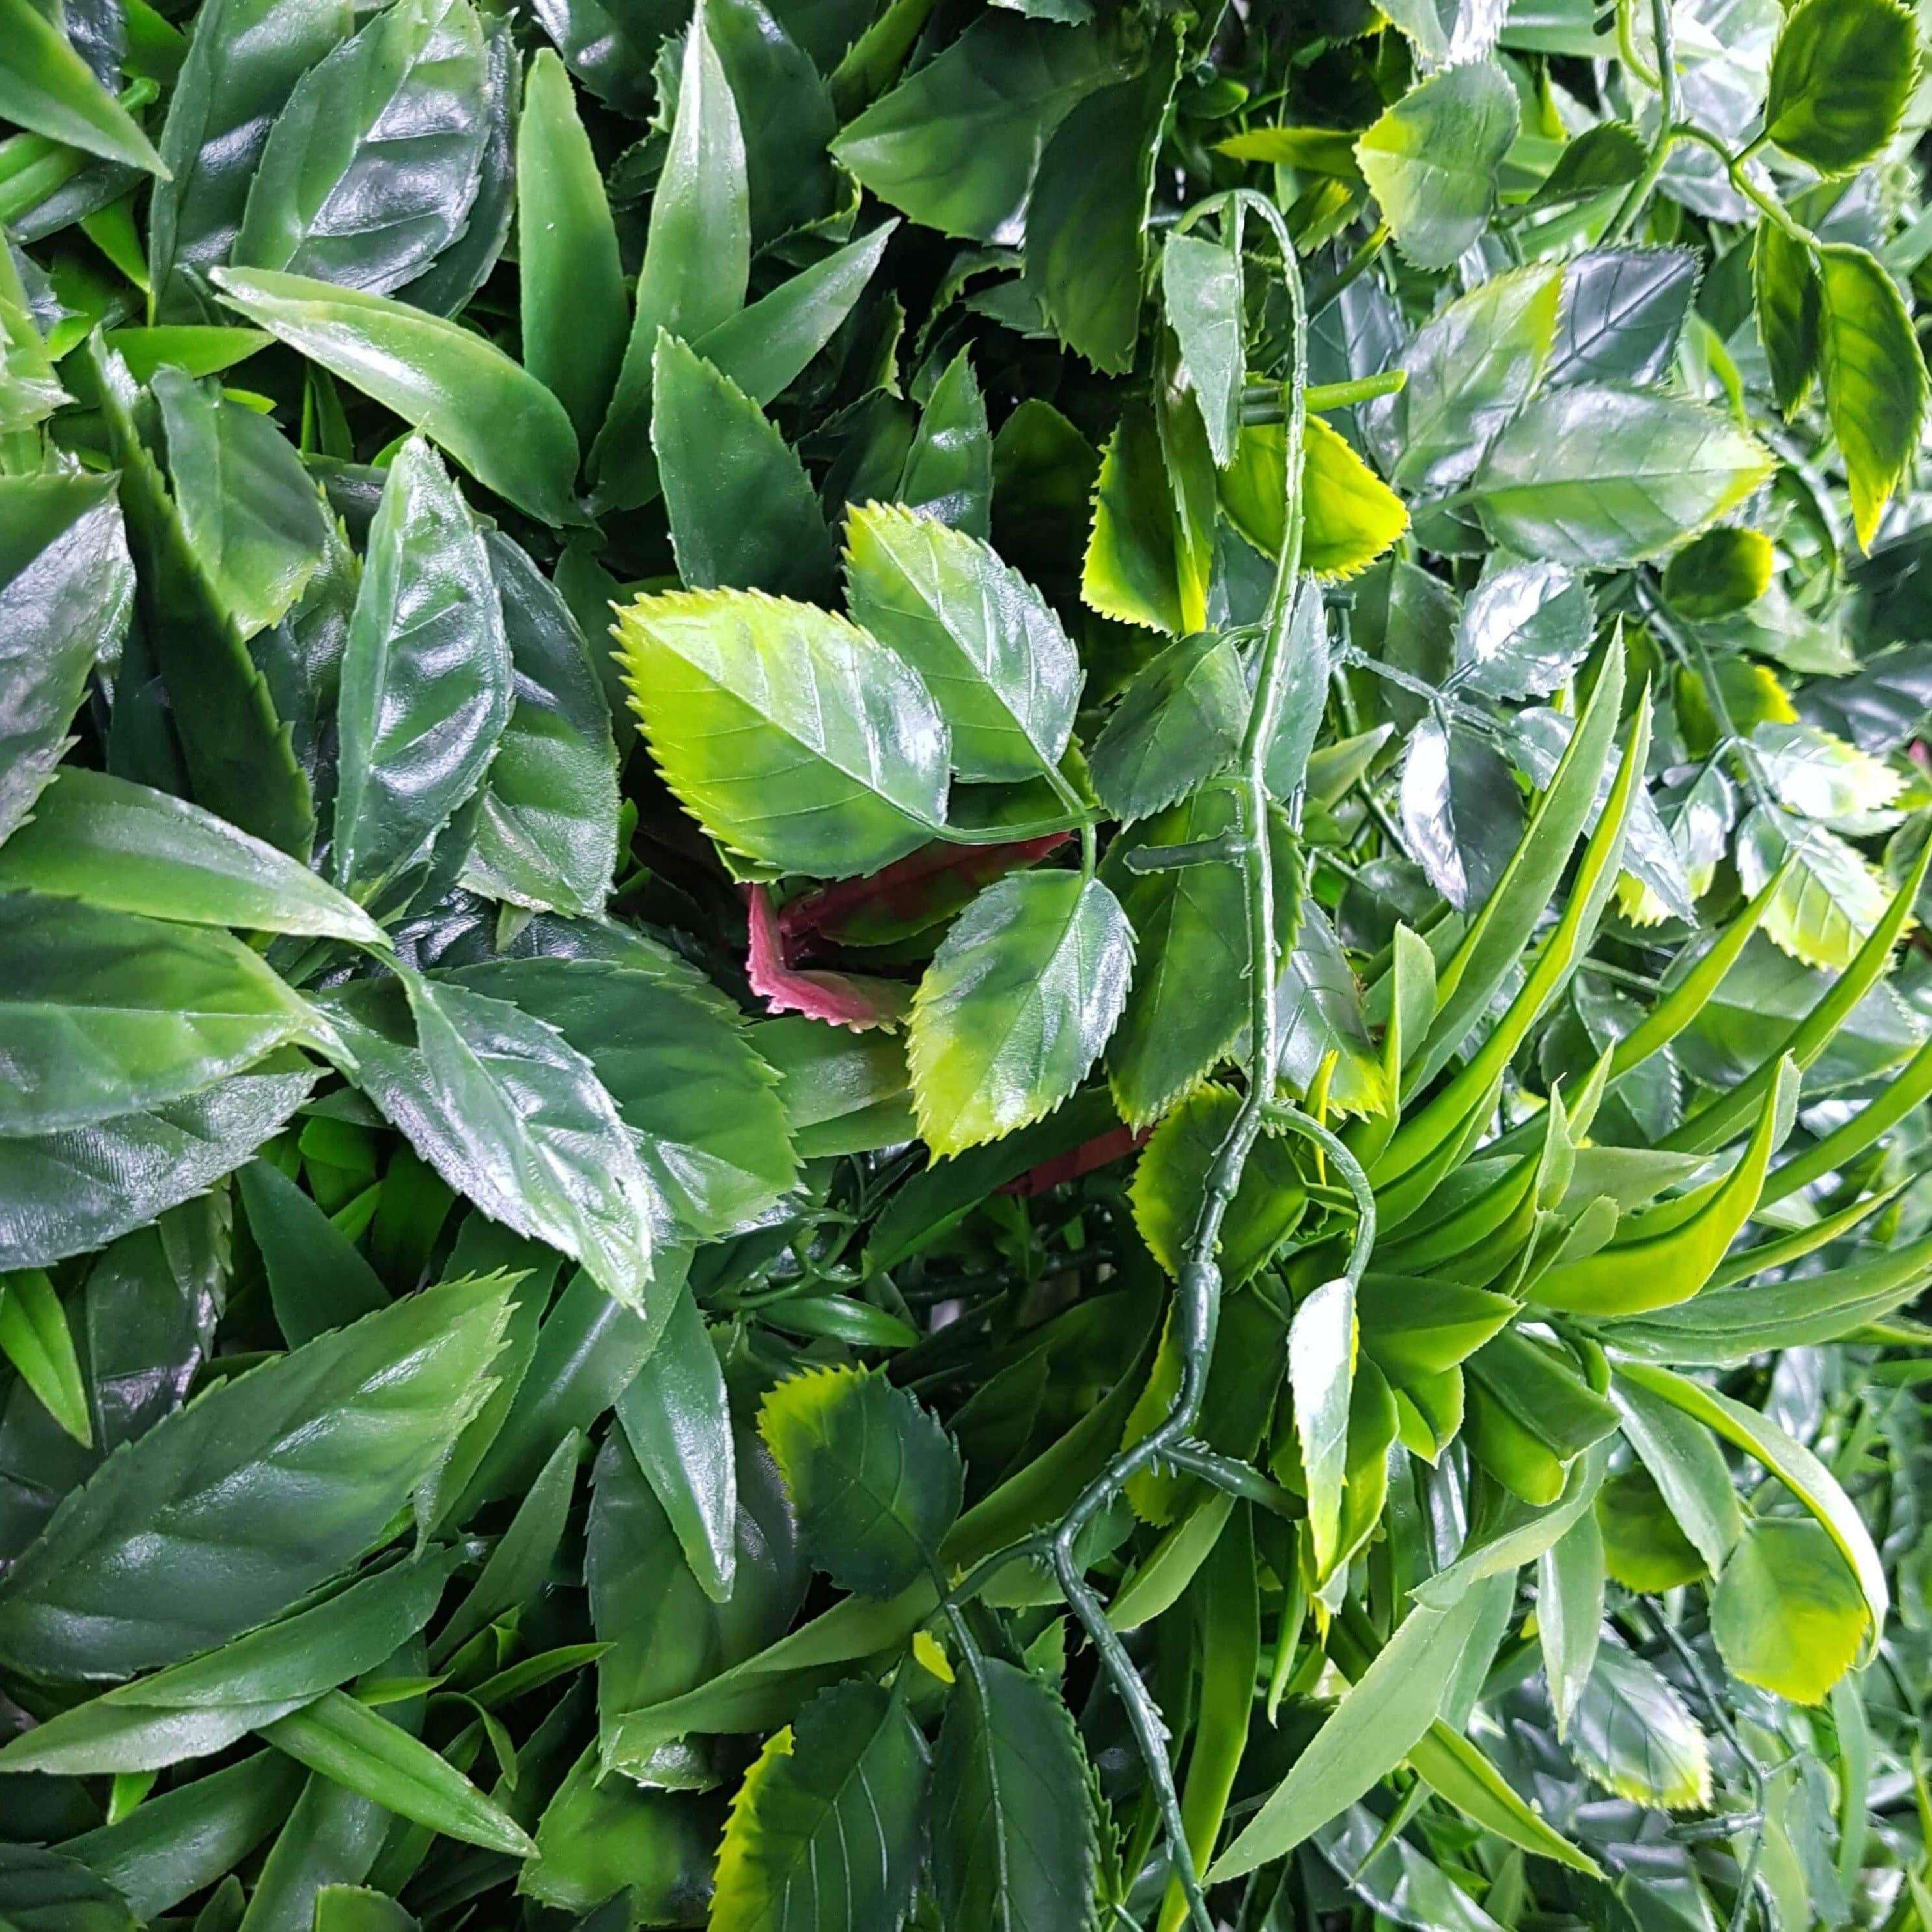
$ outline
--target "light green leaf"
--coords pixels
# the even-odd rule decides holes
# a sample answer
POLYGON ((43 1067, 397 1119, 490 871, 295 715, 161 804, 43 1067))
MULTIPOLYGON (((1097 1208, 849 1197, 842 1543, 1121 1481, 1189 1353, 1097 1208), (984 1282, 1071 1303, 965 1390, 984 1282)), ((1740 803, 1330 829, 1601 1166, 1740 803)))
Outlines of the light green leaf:
POLYGON ((1342 1480, 1346 1462, 1348 1414, 1358 1351, 1354 1285, 1344 1276, 1325 1282, 1312 1290, 1296 1307, 1289 1334, 1288 1374, 1318 1582, 1325 1582, 1339 1557, 1342 1480))
POLYGON ((802 1545, 810 1561, 841 1587, 873 1598, 890 1598, 930 1570, 959 1508, 962 1474, 958 1453, 935 1419, 908 1392, 895 1388, 878 1373, 850 1367, 826 1367, 789 1377, 766 1395, 758 1425, 797 1509, 802 1545))
POLYGON ((721 590, 664 594, 640 598, 619 614, 619 650, 646 741, 671 790, 710 833, 752 859, 824 878, 874 872, 931 838, 944 824, 949 754, 946 724, 917 674, 866 632, 830 613, 754 592, 721 590))
POLYGON ((968 351, 962 350, 942 371, 926 400, 905 458, 896 495, 900 502, 982 541, 989 538, 992 478, 991 440, 985 404, 968 351))
POLYGON ((852 617, 914 667, 938 704, 950 729, 953 767, 962 777, 976 780, 1022 780, 1058 768, 1070 740, 1082 674, 1072 644, 1045 598, 983 543, 935 518, 896 506, 871 503, 854 512, 848 521, 844 569, 852 617))
POLYGON ((1605 1574, 1603 1542, 1594 1516, 1586 1512, 1538 1558, 1536 1606, 1538 1632, 1549 1693, 1559 1737, 1565 1734, 1576 1706, 1593 1672, 1604 1622, 1605 1574))
POLYGON ((244 1375, 225 1381, 156 1425, 70 1495, 28 1552, 0 1580, 0 1652, 34 1674, 66 1680, 124 1676, 224 1641, 284 1610, 383 1538, 412 1490, 431 1473, 490 1385, 487 1372, 500 1343, 509 1283, 502 1278, 432 1288, 244 1375))
POLYGON ((1728 1670, 1744 1681, 1802 1704, 1819 1704, 1856 1660, 1868 1623, 1868 1610, 1856 1577, 1826 1530, 1808 1520, 1762 1517, 1753 1522, 1726 1563, 1710 1604, 1711 1632, 1728 1670))
POLYGON ((1183 369, 1196 399, 1216 462, 1224 468, 1232 459, 1240 427, 1240 408, 1245 377, 1245 308, 1241 256, 1232 245, 1206 240, 1197 232, 1170 234, 1162 250, 1162 280, 1166 315, 1180 344, 1183 369))
POLYGON ((920 1130, 935 1156, 946 1156, 1016 1131, 1053 1112, 1079 1084, 1105 1046, 1122 1011, 1133 965, 1134 936, 1118 899, 1099 879, 1057 871, 1014 874, 983 890, 954 923, 919 983, 908 1031, 908 1060, 920 1130))
POLYGON ((82 1373, 66 1313, 50 1278, 38 1268, 0 1276, 0 1352, 62 1429, 85 1448, 92 1446, 92 1427, 82 1373))
POLYGON ((1484 59, 1453 68, 1420 82, 1383 114, 1355 143, 1355 158, 1402 253, 1420 268, 1445 269, 1478 239, 1486 226, 1496 190, 1498 168, 1518 131, 1519 110, 1515 92, 1499 66, 1484 59))
POLYGON ((1858 851, 1827 827, 1760 806, 1748 814, 1738 834, 1736 860, 1744 892, 1754 897, 1768 886, 1782 866, 1786 868, 1765 910, 1762 929, 1780 948, 1807 965, 1834 970, 1847 967, 1885 915, 1891 896, 1858 851))
POLYGON ((1129 823, 1168 808, 1232 762, 1241 743, 1251 706, 1239 655, 1228 639, 1203 630, 1180 639, 1165 649, 1137 674, 1094 743, 1088 764, 1095 793, 1112 816, 1129 823))
POLYGON ((1235 1878, 1284 1855, 1374 1787, 1428 1733, 1450 1678, 1475 1625, 1485 1593, 1466 1590, 1448 1609, 1412 1608, 1390 1640, 1341 1698, 1306 1750, 1208 1874, 1214 1882, 1235 1878))

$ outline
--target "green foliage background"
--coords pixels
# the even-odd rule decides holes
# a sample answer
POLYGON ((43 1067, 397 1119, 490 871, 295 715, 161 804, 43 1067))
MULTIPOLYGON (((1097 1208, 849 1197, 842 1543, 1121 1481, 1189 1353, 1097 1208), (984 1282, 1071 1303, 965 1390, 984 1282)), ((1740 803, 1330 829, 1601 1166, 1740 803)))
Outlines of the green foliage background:
POLYGON ((1932 1280, 1932 598, 1913 482, 1929 391, 1913 311, 1932 266, 1919 15, 1892 0, 0 0, 0 1924, 23 1932, 341 1932, 709 1926, 713 1932, 1932 1930, 1924 1286, 1932 1280))

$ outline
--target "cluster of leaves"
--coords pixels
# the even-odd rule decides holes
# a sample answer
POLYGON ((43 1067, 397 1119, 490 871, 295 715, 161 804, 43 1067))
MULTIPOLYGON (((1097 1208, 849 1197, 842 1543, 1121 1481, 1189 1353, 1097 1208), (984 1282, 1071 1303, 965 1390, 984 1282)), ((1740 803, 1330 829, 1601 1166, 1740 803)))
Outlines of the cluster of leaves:
POLYGON ((1931 532, 1904 499, 1929 398, 1911 303, 1932 286, 1917 20, 1894 0, 1281 0, 1187 9, 1142 0, 0 0, 0 1924, 54 1932, 379 1932, 482 1926, 821 1932, 1340 1928, 1932 1927, 1922 1716, 1932 1693, 1932 1433, 1914 1299, 1932 1278, 1931 532))

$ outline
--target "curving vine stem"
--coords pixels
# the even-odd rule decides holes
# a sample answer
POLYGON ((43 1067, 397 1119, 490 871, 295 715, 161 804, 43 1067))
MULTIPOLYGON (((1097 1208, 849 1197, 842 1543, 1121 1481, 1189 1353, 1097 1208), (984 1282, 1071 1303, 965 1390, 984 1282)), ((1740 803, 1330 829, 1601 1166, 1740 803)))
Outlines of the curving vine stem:
MULTIPOLYGON (((1222 1225, 1272 1101, 1279 1043, 1274 992, 1279 976, 1267 770, 1288 672, 1290 621, 1300 584, 1303 529, 1302 470, 1306 410, 1307 311, 1292 240, 1279 210, 1253 190, 1235 190, 1196 205, 1178 224, 1183 231, 1211 212, 1226 209, 1238 254, 1242 212, 1252 207, 1275 232, 1293 321, 1290 368, 1284 387, 1286 497, 1283 541, 1262 628, 1253 702, 1239 754, 1235 785, 1240 818, 1233 852, 1243 871, 1250 962, 1250 1052, 1244 1098, 1210 1168, 1178 1276, 1174 1331, 1182 1364, 1180 1388, 1165 1419, 1148 1435, 1113 1458, 1078 1496, 1054 1528, 1049 1546, 1058 1587, 1093 1644, 1102 1668, 1122 1700, 1153 1787, 1174 1874, 1182 1888, 1196 1932, 1214 1932, 1167 1757, 1167 1730, 1160 1711, 1085 1576, 1076 1546, 1084 1528, 1117 1498, 1136 1474, 1184 1447, 1198 1418, 1214 1348, 1222 1287, 1216 1252, 1222 1225)), ((1247 1473, 1203 1460, 1190 1462, 1195 1472, 1222 1487, 1237 1488, 1247 1473)))

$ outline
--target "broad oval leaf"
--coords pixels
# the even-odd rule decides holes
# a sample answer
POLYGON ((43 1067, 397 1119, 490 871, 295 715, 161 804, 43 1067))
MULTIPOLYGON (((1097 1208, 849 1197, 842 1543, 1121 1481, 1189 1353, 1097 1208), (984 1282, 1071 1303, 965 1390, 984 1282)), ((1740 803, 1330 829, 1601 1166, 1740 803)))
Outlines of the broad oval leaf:
POLYGON ((1452 68, 1422 82, 1387 110, 1354 144, 1357 162, 1374 194, 1400 249, 1420 268, 1445 269, 1478 240, 1486 226, 1496 190, 1497 170, 1518 131, 1519 110, 1515 92, 1499 66, 1481 59, 1452 68))
POLYGON ((788 1727, 770 1738, 739 1789, 721 1846, 709 1924, 714 1932, 840 1932, 856 1925, 897 1932, 910 1906, 920 1862, 921 1810, 927 1780, 927 1748, 901 1697, 868 1682, 854 1682, 823 1690, 788 1727))
POLYGON ((1702 1808, 1711 1798, 1711 1770, 1708 1742, 1673 1688, 1655 1669, 1612 1637, 1600 1644, 1589 1677, 1574 1702, 1565 1742, 1590 1778, 1631 1802, 1670 1810, 1702 1808))
POLYGON ((276 119, 260 157, 231 260, 238 266, 279 270, 386 295, 416 275, 461 231, 477 190, 488 125, 484 112, 486 56, 482 31, 470 0, 397 0, 303 76, 276 119))
POLYGON ((1129 823, 1168 808, 1232 761, 1246 729, 1251 702, 1237 650, 1228 640, 1214 632, 1200 631, 1168 646, 1137 675, 1094 742, 1088 763, 1095 791, 1110 813, 1129 823))
POLYGON ((1728 1669, 1739 1678, 1798 1703, 1820 1704, 1856 1660, 1869 1621, 1857 1579, 1824 1528, 1810 1520, 1764 1516, 1754 1521, 1731 1554, 1710 1602, 1711 1632, 1728 1669))
POLYGON ((935 518, 898 506, 872 502, 854 512, 848 523, 844 571, 853 618, 914 665, 940 706, 950 730, 953 768, 963 778, 1021 781, 1058 768, 1070 742, 1082 674, 1072 646, 1045 598, 983 543, 935 518))
POLYGON ((1911 14, 1892 0, 1804 0, 1786 15, 1773 55, 1765 109, 1765 135, 1784 151, 1827 175, 1845 172, 1874 158, 1896 133, 1918 73, 1918 37, 1911 14))
POLYGON ((639 599, 620 612, 616 635, 632 700, 653 756, 680 800, 712 836, 753 859, 825 878, 875 872, 928 840, 944 824, 949 751, 945 723, 918 674, 864 632, 830 613, 752 591, 671 592, 639 599))
POLYGON ((434 1468, 490 1386, 487 1372, 500 1342, 510 1282, 501 1277, 433 1288, 216 1388, 152 1429, 70 1496, 31 1549, 0 1580, 0 1647, 22 1670, 56 1679, 118 1678, 221 1642, 283 1610, 384 1536, 397 1510, 434 1468))
POLYGON ((1586 386, 1558 388, 1536 398, 1496 439, 1476 475, 1471 494, 1492 535, 1519 552, 1583 568, 1634 564, 1672 548, 1734 508, 1770 476, 1772 456, 1726 416, 1677 397, 1586 386))
POLYGON ((938 1423, 909 1393, 893 1388, 879 1374, 853 1367, 810 1370, 781 1382, 766 1396, 758 1425, 797 1509, 802 1546, 811 1562, 842 1587, 872 1597, 889 1598, 932 1570, 959 1508, 962 1477, 958 1453, 938 1423))
POLYGON ((1070 1714, 1058 1693, 1029 1671, 993 1657, 964 1660, 958 1666, 932 1761, 934 1881, 946 1924, 961 1932, 1080 1932, 1088 1924, 1096 1857, 1086 1760, 1070 1714))
POLYGON ((922 1135, 935 1155, 945 1156, 1014 1131, 1052 1112, 1075 1090, 1098 1057, 1120 1016, 1132 969, 1135 937, 1118 899, 1102 882, 1063 871, 1016 874, 985 890, 953 925, 920 982, 908 1028, 908 1050, 916 1109, 922 1135))

